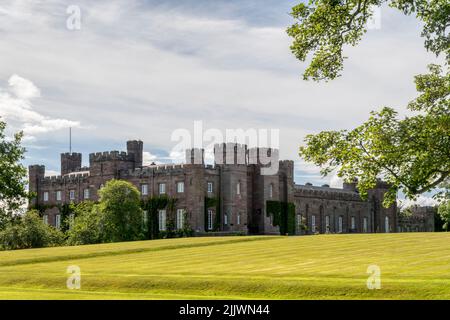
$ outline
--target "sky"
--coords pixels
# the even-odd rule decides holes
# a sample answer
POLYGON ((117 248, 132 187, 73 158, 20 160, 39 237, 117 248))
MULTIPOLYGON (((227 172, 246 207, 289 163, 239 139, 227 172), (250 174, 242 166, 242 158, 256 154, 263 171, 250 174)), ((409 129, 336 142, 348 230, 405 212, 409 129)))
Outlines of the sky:
POLYGON ((126 149, 126 140, 141 139, 144 143, 144 162, 177 162, 172 151, 176 143, 171 138, 174 131, 181 128, 193 131, 194 121, 202 121, 204 129, 279 129, 280 158, 295 160, 295 179, 297 183, 330 184, 338 187, 342 182, 334 175, 321 177, 318 168, 299 159, 298 150, 306 134, 328 130, 351 129, 367 119, 370 111, 389 106, 396 108, 402 116, 406 113, 406 104, 416 96, 413 76, 426 71, 426 65, 435 61, 434 56, 425 51, 417 20, 385 6, 380 11, 379 28, 371 28, 358 46, 345 49, 346 60, 342 77, 327 83, 304 81, 301 76, 306 64, 295 59, 289 48, 291 41, 285 29, 294 22, 289 13, 291 8, 301 0, 227 0, 146 1, 130 0, 88 1, 47 1, 0 0, 0 116, 7 121, 9 134, 22 129, 25 134, 26 157, 24 164, 45 164, 48 176, 60 171, 60 153, 69 151, 69 127, 72 127, 72 151, 83 152, 83 164, 88 165, 88 154, 94 152, 126 149), (80 29, 67 27, 73 16, 72 5, 80 9, 80 29))

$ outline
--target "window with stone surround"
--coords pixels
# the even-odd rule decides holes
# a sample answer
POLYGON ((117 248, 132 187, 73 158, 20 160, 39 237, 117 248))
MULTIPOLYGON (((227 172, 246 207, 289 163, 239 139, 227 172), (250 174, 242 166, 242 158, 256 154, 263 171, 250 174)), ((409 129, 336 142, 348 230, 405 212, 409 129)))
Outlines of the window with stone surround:
POLYGON ((183 229, 184 225, 185 211, 184 209, 177 209, 177 219, 176 221, 177 229, 183 229))
POLYGON ((160 183, 159 186, 159 194, 165 194, 166 192, 166 184, 164 183, 160 183))
POLYGON ((48 225, 48 215, 43 215, 43 220, 44 224, 48 225))
POLYGON ((177 193, 184 193, 184 182, 177 182, 177 193))
POLYGON ((75 198, 75 190, 70 190, 69 193, 69 198, 70 200, 74 200, 75 198))
POLYGON ((317 216, 313 215, 311 217, 311 228, 312 232, 316 232, 316 217, 317 216))
POLYGON ((269 198, 273 198, 273 184, 271 184, 273 183, 269 184, 269 198))
POLYGON ((85 188, 87 189, 84 189, 84 199, 86 199, 86 200, 90 198, 90 192, 89 188, 85 188))
POLYGON ((213 210, 209 209, 208 212, 208 230, 212 230, 213 228, 213 210))
POLYGON ((148 184, 142 184, 141 187, 141 194, 144 195, 148 195, 148 184))
POLYGON ((159 210, 158 213, 158 219, 159 227, 159 231, 166 231, 166 210, 159 210))
POLYGON ((355 218, 353 215, 351 218, 351 228, 352 230, 356 229, 356 225, 355 218))
POLYGON ((213 191, 213 182, 207 182, 207 191, 208 193, 212 193, 213 191))
POLYGON ((44 202, 48 202, 49 200, 49 193, 48 192, 44 192, 43 196, 43 200, 44 202))
POLYGON ((241 185, 239 181, 236 186, 236 194, 239 195, 241 194, 241 185))
POLYGON ((366 233, 368 232, 368 221, 367 217, 364 217, 363 220, 363 232, 366 233))
POLYGON ((61 201, 61 191, 56 191, 56 199, 57 201, 61 201))
POLYGON ((241 223, 241 213, 238 213, 237 216, 237 225, 240 225, 241 223))

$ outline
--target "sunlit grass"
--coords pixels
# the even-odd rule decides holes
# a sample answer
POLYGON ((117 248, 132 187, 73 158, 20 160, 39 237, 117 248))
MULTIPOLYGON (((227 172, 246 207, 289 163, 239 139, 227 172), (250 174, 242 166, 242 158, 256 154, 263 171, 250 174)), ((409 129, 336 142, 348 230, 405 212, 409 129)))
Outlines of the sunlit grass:
POLYGON ((81 246, 0 252, 0 299, 153 299, 411 299, 450 299, 450 233, 406 233, 401 234, 369 234, 304 236, 296 237, 220 237, 175 239, 81 246), (66 289, 67 270, 68 265, 78 265, 81 269, 81 290, 66 289), (366 285, 368 276, 367 267, 374 264, 381 268, 381 290, 369 290, 366 285))

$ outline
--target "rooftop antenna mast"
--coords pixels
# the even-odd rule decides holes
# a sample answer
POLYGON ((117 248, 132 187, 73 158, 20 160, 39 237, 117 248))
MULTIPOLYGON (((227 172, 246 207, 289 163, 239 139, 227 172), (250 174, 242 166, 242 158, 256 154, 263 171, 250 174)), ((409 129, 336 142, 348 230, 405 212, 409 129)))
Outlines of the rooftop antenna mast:
POLYGON ((71 127, 69 127, 69 151, 71 155, 72 152, 72 136, 71 127))

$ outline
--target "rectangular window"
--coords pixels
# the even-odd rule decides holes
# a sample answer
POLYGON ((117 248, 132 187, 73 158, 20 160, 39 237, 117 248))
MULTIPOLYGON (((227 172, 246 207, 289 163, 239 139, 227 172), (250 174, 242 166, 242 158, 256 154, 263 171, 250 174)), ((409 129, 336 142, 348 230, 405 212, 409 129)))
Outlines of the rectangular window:
POLYGON ((177 193, 184 193, 184 182, 177 182, 177 193))
POLYGON ((145 184, 141 185, 141 194, 144 195, 148 195, 148 184, 145 184))
POLYGON ((269 187, 269 198, 273 198, 273 184, 270 184, 269 187))
POLYGON ((351 229, 355 230, 354 229, 356 228, 355 217, 352 216, 351 219, 351 229))
POLYGON ((366 233, 368 232, 368 220, 365 216, 363 219, 363 232, 366 233))
POLYGON ((159 194, 165 194, 166 192, 166 187, 165 183, 160 183, 159 186, 159 194))
POLYGON ((329 228, 330 224, 330 217, 328 216, 325 217, 326 223, 326 228, 329 228))
POLYGON ((341 233, 342 233, 343 229, 343 220, 342 216, 339 216, 338 221, 338 232, 341 233))
POLYGON ((89 199, 90 197, 90 190, 88 189, 84 189, 84 199, 89 199))
POLYGON ((208 230, 212 230, 213 228, 213 212, 212 210, 208 210, 208 230))
POLYGON ((75 190, 70 190, 69 193, 69 198, 70 200, 74 200, 75 198, 75 190))
POLYGON ((44 192, 43 197, 44 202, 48 202, 49 198, 49 193, 48 192, 44 192))
POLYGON ((146 227, 148 222, 148 213, 147 211, 143 211, 143 226, 146 227))
POLYGON ((166 210, 159 210, 159 215, 158 219, 159 225, 159 231, 165 231, 166 229, 166 210))
POLYGON ((56 199, 57 201, 61 201, 61 191, 56 191, 56 199))
POLYGON ((48 224, 48 215, 43 215, 43 222, 46 224, 48 224))
POLYGON ((177 209, 177 229, 182 229, 184 226, 184 220, 185 210, 183 209, 177 209))
POLYGON ((56 215, 55 218, 55 227, 58 229, 60 229, 61 225, 61 215, 56 215))
POLYGON ((241 221, 241 215, 242 214, 238 213, 237 218, 237 225, 240 225, 241 221))
POLYGON ((311 226, 312 232, 315 232, 316 230, 316 221, 315 217, 316 219, 315 215, 312 215, 311 218, 311 226))
POLYGON ((141 187, 141 194, 144 195, 148 195, 148 184, 142 184, 141 187))
POLYGON ((226 214, 224 214, 224 224, 225 226, 228 225, 228 215, 226 214))
POLYGON ((241 192, 240 188, 241 190, 240 186, 241 187, 240 183, 237 183, 236 190, 236 192, 239 196, 241 192))
POLYGON ((207 185, 207 191, 208 193, 212 193, 213 191, 213 184, 212 182, 208 182, 207 185))

